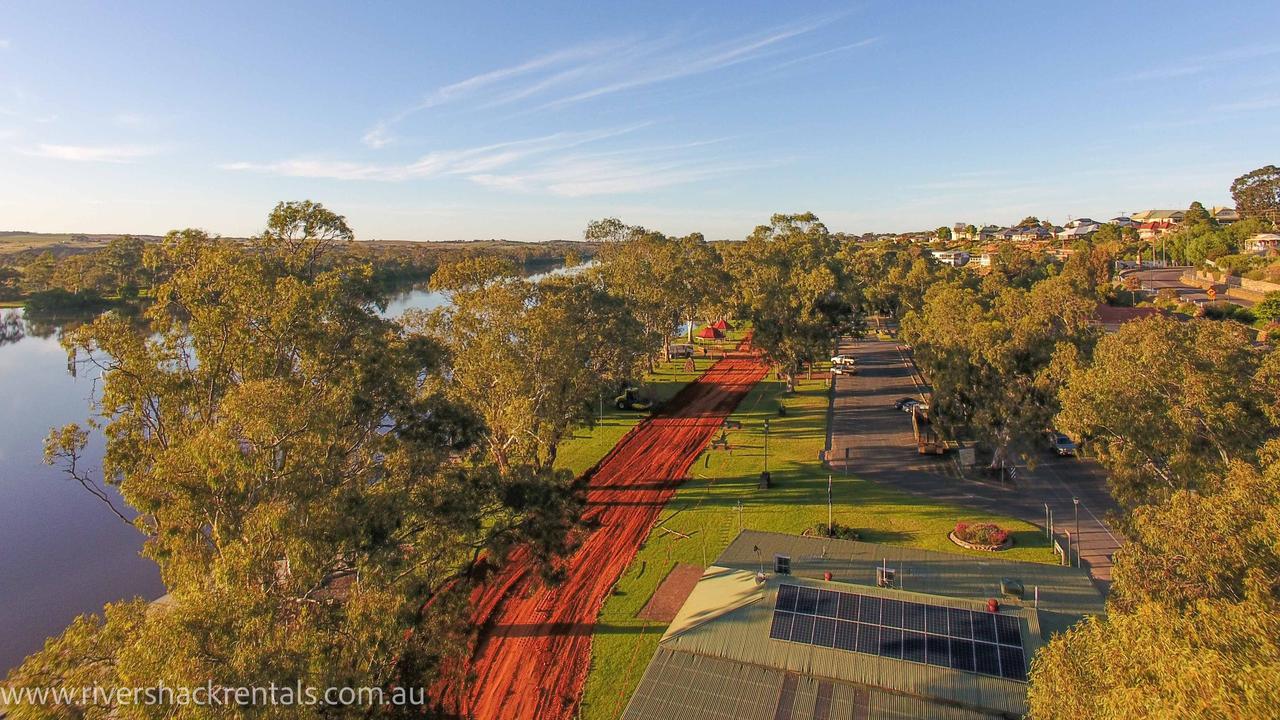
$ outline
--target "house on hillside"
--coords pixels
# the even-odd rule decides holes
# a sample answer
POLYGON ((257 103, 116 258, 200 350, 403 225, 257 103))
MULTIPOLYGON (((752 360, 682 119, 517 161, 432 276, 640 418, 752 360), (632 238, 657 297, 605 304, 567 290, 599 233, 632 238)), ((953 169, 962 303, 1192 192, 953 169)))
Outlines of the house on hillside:
POLYGON ((1083 225, 1098 225, 1095 221, 1089 218, 1075 218, 1077 219, 1070 220, 1064 225, 1064 229, 1073 229, 1083 225))
POLYGON ((1066 242, 1071 242, 1088 237, 1099 230, 1101 226, 1091 221, 1084 224, 1075 224, 1069 223, 1061 232, 1057 233, 1057 238, 1066 242))
POLYGON ((1106 223, 1114 225, 1120 227, 1135 227, 1140 223, 1127 216, 1122 215, 1109 219, 1106 223))
POLYGON ((1217 206, 1213 206, 1209 211, 1211 218, 1220 225, 1228 225, 1233 223, 1239 221, 1240 217, 1236 209, 1231 207, 1217 206))
POLYGON ((1023 717, 1027 711, 1027 678, 1032 658, 1048 641, 1087 616, 1105 613, 1103 598, 1083 570, 1065 566, 978 557, 886 545, 747 530, 741 533, 695 583, 659 641, 657 649, 621 717, 625 720, 669 720, 673 718, 733 718, 737 720, 897 719, 980 720, 1023 717))
POLYGON ((1132 220, 1139 223, 1156 222, 1167 222, 1175 225, 1181 223, 1185 216, 1185 212, 1180 210, 1156 210, 1152 209, 1135 213, 1131 216, 1132 220))
POLYGON ((1151 240, 1174 230, 1176 225, 1170 221, 1147 221, 1139 224, 1137 230, 1139 237, 1144 240, 1151 240))
POLYGON ((1053 236, 1050 231, 1039 225, 1015 227, 1011 234, 1011 239, 1015 242, 1029 243, 1049 239, 1053 236))
POLYGON ((1261 255, 1265 255, 1280 248, 1280 234, 1274 233, 1259 233, 1248 238, 1244 244, 1244 250, 1247 252, 1261 255))
POLYGON ((986 243, 996 239, 997 234, 1003 229, 998 226, 994 225, 985 225, 978 229, 977 235, 975 239, 978 242, 986 243))

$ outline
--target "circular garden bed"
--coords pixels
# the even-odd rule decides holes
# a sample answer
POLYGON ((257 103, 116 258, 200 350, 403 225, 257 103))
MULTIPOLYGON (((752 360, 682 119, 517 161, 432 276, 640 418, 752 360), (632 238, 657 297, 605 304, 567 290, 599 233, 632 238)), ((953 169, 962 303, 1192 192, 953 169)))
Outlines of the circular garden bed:
POLYGON ((948 534, 948 538, 955 544, 968 549, 994 552, 1004 550, 1012 546, 1013 538, 1009 532, 992 523, 973 523, 959 522, 952 531, 948 534))

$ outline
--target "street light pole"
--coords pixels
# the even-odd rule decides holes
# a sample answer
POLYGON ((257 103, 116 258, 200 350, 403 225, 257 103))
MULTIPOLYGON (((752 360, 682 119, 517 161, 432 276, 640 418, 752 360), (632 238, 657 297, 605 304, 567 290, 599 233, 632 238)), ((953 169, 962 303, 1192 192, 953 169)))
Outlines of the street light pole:
POLYGON ((1081 543, 1079 523, 1079 501, 1078 497, 1073 497, 1076 541, 1076 567, 1080 567, 1081 563, 1081 543))
POLYGON ((769 431, 770 424, 768 419, 765 419, 763 423, 764 435, 764 472, 768 473, 769 431))

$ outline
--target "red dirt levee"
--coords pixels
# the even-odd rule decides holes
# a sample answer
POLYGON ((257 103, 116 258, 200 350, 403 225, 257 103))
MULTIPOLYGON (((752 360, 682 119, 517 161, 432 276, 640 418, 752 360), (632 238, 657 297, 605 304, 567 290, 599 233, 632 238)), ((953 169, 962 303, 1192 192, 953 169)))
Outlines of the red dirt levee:
POLYGON ((590 661, 593 627, 607 594, 649 533, 656 517, 725 418, 764 376, 765 367, 745 342, 675 396, 661 413, 631 429, 599 464, 588 480, 586 519, 595 530, 588 534, 568 561, 565 580, 554 588, 543 585, 524 550, 515 551, 500 571, 472 594, 473 622, 482 630, 467 669, 465 687, 446 680, 435 689, 436 697, 450 713, 478 720, 523 718, 543 720, 570 719, 578 706, 590 661))

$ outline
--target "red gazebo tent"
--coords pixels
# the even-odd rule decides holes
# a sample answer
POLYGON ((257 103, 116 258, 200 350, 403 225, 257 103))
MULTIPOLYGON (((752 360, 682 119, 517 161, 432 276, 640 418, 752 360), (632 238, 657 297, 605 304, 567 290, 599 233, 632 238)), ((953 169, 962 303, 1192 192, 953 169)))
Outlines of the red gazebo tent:
POLYGON ((713 326, 706 326, 697 335, 698 338, 711 340, 722 339, 725 333, 713 326))
POLYGON ((728 321, 722 318, 714 322, 711 326, 713 328, 722 331, 727 331, 732 329, 731 325, 728 321))

